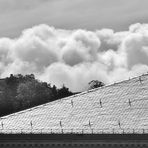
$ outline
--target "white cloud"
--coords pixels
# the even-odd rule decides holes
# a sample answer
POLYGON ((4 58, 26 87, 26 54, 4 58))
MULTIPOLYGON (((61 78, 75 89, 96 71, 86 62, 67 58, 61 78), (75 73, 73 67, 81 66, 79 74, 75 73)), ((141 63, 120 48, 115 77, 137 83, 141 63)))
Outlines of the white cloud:
POLYGON ((77 91, 84 90, 86 87, 88 82, 89 82, 93 79, 98 79, 103 81, 104 82, 108 82, 108 78, 106 72, 106 68, 101 64, 97 62, 93 62, 95 63, 84 63, 77 65, 76 65, 72 67, 63 63, 55 63, 48 67, 43 74, 39 78, 46 81, 51 80, 49 81, 53 83, 51 84, 56 84, 56 86, 60 87, 64 84, 73 90, 77 91))
POLYGON ((65 45, 62 49, 61 47, 62 53, 62 58, 65 62, 67 64, 72 66, 83 62, 92 62, 96 60, 97 60, 97 53, 99 49, 100 45, 100 41, 98 37, 97 37, 95 33, 83 30, 76 30, 78 31, 74 31, 68 39, 65 45))
POLYGON ((7 38, 0 38, 0 76, 3 77, 7 76, 12 73, 16 74, 19 73, 25 74, 30 73, 34 73, 38 79, 57 85, 59 87, 64 84, 68 87, 73 91, 80 91, 85 89, 89 81, 97 79, 97 80, 102 81, 106 84, 125 79, 148 71, 148 24, 137 24, 131 25, 127 31, 121 32, 115 32, 110 29, 106 29, 94 31, 80 30, 66 30, 58 29, 42 24, 43 25, 36 26, 29 29, 24 30, 21 36, 17 38, 13 39, 7 38))

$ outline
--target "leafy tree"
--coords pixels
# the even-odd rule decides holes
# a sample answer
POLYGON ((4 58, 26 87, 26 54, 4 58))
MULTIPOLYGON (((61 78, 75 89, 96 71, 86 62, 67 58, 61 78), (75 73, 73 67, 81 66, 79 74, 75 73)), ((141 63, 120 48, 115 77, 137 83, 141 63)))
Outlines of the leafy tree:
POLYGON ((34 95, 34 92, 32 87, 32 83, 30 82, 27 82, 19 84, 18 88, 17 89, 17 96, 16 97, 20 104, 21 109, 22 108, 25 108, 29 106, 30 106, 31 101, 34 95))
POLYGON ((73 93, 69 91, 69 89, 63 85, 63 87, 59 89, 58 89, 54 84, 52 88, 51 85, 45 82, 38 81, 33 74, 29 74, 24 76, 20 74, 15 75, 11 74, 9 78, 8 76, 7 78, 0 81, 0 116, 5 115, 28 108, 45 103, 56 100, 60 98, 66 97, 72 95, 73 93))
POLYGON ((16 97, 17 99, 20 103, 21 108, 25 108, 41 104, 46 102, 51 101, 51 90, 48 86, 47 83, 43 83, 36 81, 38 80, 32 80, 34 81, 29 81, 24 83, 20 83, 17 90, 17 95, 16 97))
POLYGON ((6 114, 10 114, 8 113, 12 112, 13 108, 12 103, 8 96, 8 95, 9 94, 4 91, 0 91, 0 115, 2 116, 6 114))
POLYGON ((93 80, 88 83, 89 85, 88 90, 90 90, 96 88, 101 87, 105 85, 103 82, 97 80, 93 80))
POLYGON ((60 89, 58 89, 58 98, 62 98, 72 95, 73 93, 69 91, 69 88, 65 87, 65 85, 63 85, 63 87, 60 89))
POLYGON ((57 100, 58 96, 58 91, 56 86, 54 85, 53 84, 52 91, 52 101, 57 100))

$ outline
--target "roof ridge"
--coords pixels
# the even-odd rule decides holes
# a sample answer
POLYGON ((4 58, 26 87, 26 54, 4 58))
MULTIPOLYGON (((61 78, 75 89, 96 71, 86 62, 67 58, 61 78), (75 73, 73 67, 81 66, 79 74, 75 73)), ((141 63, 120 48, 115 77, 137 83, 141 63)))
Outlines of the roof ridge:
POLYGON ((73 98, 79 96, 84 95, 88 93, 94 92, 101 89, 105 89, 106 87, 110 87, 115 85, 116 84, 120 84, 131 80, 135 79, 139 77, 148 75, 148 73, 144 74, 142 74, 138 76, 135 76, 131 78, 127 79, 117 82, 110 84, 100 87, 89 90, 82 92, 81 93, 66 97, 53 101, 49 102, 36 106, 23 110, 18 112, 14 113, 4 116, 0 117, 0 119, 4 119, 9 117, 14 116, 17 114, 21 114, 27 112, 27 111, 31 111, 41 107, 47 106, 49 104, 54 104, 52 103, 56 104, 55 103, 70 99, 71 98, 73 98))

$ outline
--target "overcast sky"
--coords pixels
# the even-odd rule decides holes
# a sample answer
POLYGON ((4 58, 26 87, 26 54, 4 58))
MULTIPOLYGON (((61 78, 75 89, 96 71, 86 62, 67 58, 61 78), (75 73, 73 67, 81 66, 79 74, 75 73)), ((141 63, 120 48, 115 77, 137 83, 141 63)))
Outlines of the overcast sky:
POLYGON ((99 80, 106 84, 112 83, 133 77, 148 72, 148 0, 0 0, 0 77, 3 78, 8 76, 11 74, 35 74, 37 79, 53 84, 60 87, 64 84, 73 91, 84 91, 90 81, 95 80, 99 80))
POLYGON ((146 23, 148 22, 148 13, 147 8, 148 4, 148 0, 0 0, 0 35, 1 37, 5 36, 10 37, 15 37, 21 34, 22 30, 29 28, 33 26, 41 23, 60 28, 67 29, 80 29, 78 28, 93 30, 104 28, 111 28, 118 31, 126 30, 130 24, 137 23, 137 22, 146 23))

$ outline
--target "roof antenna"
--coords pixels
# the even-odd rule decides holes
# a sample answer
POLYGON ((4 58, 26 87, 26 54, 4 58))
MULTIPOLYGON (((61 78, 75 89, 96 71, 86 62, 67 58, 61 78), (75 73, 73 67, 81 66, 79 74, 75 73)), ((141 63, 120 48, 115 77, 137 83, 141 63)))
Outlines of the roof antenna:
POLYGON ((129 98, 129 105, 131 108, 131 102, 129 98))
POLYGON ((100 105, 102 109, 102 102, 100 98, 100 105))
POLYGON ((73 100, 71 100, 71 104, 73 108, 73 100))

